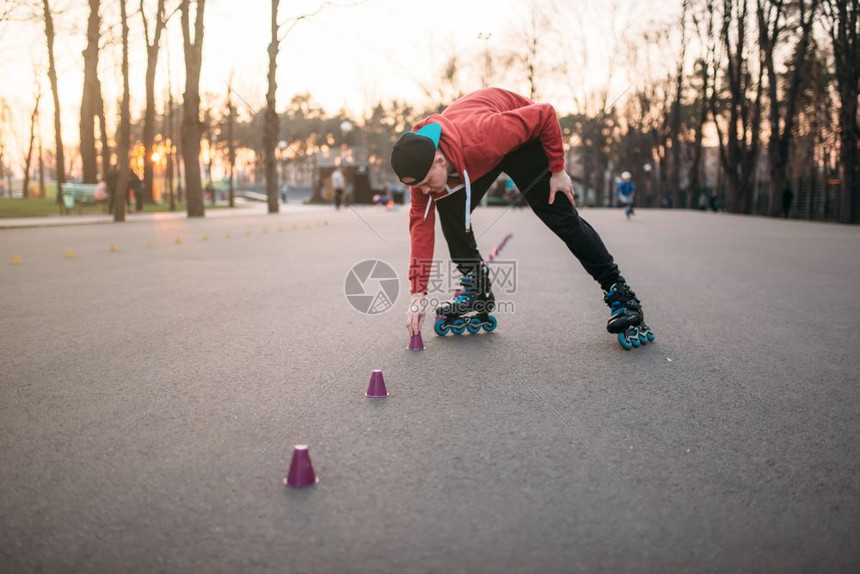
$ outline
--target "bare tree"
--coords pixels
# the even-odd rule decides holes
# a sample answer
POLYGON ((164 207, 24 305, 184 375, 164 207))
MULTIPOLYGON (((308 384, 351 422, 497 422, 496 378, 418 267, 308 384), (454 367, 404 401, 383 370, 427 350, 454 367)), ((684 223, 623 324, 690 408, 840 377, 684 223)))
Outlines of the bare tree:
POLYGON ((716 89, 711 104, 715 127, 718 133, 721 164, 727 180, 727 196, 728 210, 734 213, 750 213, 752 208, 752 193, 751 184, 758 152, 761 117, 762 75, 764 69, 759 69, 758 78, 754 82, 747 52, 747 19, 749 11, 748 0, 723 0, 721 40, 726 60, 724 78, 726 94, 725 102, 721 102, 716 89), (728 107, 728 119, 722 117, 728 107))
MULTIPOLYGON (((671 105, 670 120, 670 139, 672 143, 670 169, 671 167, 670 188, 674 206, 680 206, 681 168, 682 159, 681 152, 681 113, 684 83, 685 79, 685 70, 687 47, 687 17, 689 9, 689 0, 683 0, 682 4, 681 25, 680 53, 678 58, 675 79, 675 86, 674 97, 671 105)), ((691 194, 688 194, 688 201, 691 201, 691 194)))
POLYGON ((798 3, 800 31, 789 68, 789 80, 783 94, 780 93, 774 54, 780 44, 780 37, 788 25, 785 0, 757 0, 757 10, 759 33, 759 46, 761 53, 761 64, 766 71, 768 80, 769 112, 770 131, 768 142, 768 150, 770 182, 768 215, 779 216, 781 209, 781 194, 787 183, 787 167, 798 98, 800 94, 812 27, 817 9, 818 0, 804 0, 798 3))
POLYGON ((199 160, 201 135, 203 127, 200 118, 200 103, 199 84, 202 61, 202 51, 204 32, 204 20, 205 0, 195 0, 194 28, 192 39, 191 20, 191 8, 192 0, 183 0, 180 6, 183 37, 186 75, 185 91, 183 97, 182 138, 182 154, 185 167, 185 194, 188 217, 202 217, 206 214, 203 195, 199 160))
POLYGON ((278 213, 279 209, 277 184, 278 184, 275 148, 281 142, 280 129, 280 122, 276 107, 276 80, 277 60, 280 44, 289 32, 293 30, 300 22, 318 14, 331 3, 327 1, 318 6, 315 11, 287 19, 288 25, 281 34, 282 25, 278 23, 277 19, 279 0, 271 0, 271 39, 267 50, 269 58, 267 77, 266 107, 263 119, 265 123, 263 142, 263 150, 268 208, 269 213, 278 213))
POLYGON ((174 104, 171 91, 169 89, 167 98, 168 106, 168 112, 165 117, 166 125, 165 133, 167 134, 168 147, 166 153, 166 158, 165 175, 167 180, 169 200, 169 210, 172 212, 176 210, 176 196, 174 188, 175 143, 174 132, 174 104))
POLYGON ((25 200, 29 198, 30 173, 32 162, 32 154, 34 146, 36 134, 36 127, 38 123, 40 101, 42 96, 41 83, 37 83, 37 92, 33 111, 31 115, 29 140, 28 149, 25 159, 24 172, 24 178, 22 190, 22 196, 25 200))
POLYGON ((6 132, 9 131, 9 125, 11 112, 6 100, 2 99, 0 102, 0 184, 2 184, 4 179, 8 176, 10 180, 9 187, 9 192, 11 197, 11 171, 6 169, 6 132))
POLYGON ((541 96, 539 80, 562 71, 563 65, 551 59, 553 54, 559 53, 552 45, 559 43, 554 23, 557 21, 558 8, 553 0, 530 0, 528 6, 528 13, 518 27, 518 31, 514 36, 514 48, 508 58, 509 64, 521 70, 528 88, 528 97, 534 101, 541 96))
POLYGON ((452 52, 444 61, 441 72, 437 80, 432 84, 417 83, 426 96, 432 103, 434 111, 439 112, 443 110, 454 101, 463 95, 460 79, 462 65, 461 64, 460 57, 455 48, 449 48, 452 52))
POLYGON ((158 0, 154 17, 154 27, 150 37, 150 23, 144 9, 144 0, 140 0, 139 9, 143 26, 147 57, 145 79, 146 105, 144 115, 143 137, 144 153, 144 201, 149 203, 153 202, 153 184, 154 170, 152 156, 152 152, 155 136, 155 81, 159 52, 161 35, 169 18, 165 12, 165 0, 158 0))
POLYGON ((62 186, 65 182, 64 161, 61 122, 61 112, 59 99, 57 75, 54 57, 54 44, 55 34, 52 14, 48 0, 43 0, 43 9, 45 25, 49 67, 48 74, 53 97, 54 111, 54 123, 56 154, 56 184, 57 190, 56 199, 61 215, 65 212, 62 186))
POLYGON ((41 136, 39 137, 38 154, 38 170, 39 192, 39 197, 43 199, 46 197, 46 191, 44 171, 44 156, 41 136))
POLYGON ((176 148, 175 144, 176 140, 174 133, 174 119, 175 107, 172 92, 172 77, 170 61, 170 51, 168 43, 166 52, 167 58, 167 111, 164 115, 164 131, 167 145, 165 163, 165 176, 167 180, 169 203, 169 210, 172 212, 176 210, 176 196, 174 186, 174 174, 175 156, 176 148))
POLYGON ((118 168, 119 172, 113 198, 114 216, 114 222, 125 222, 125 210, 130 172, 130 96, 129 73, 128 34, 128 22, 126 8, 126 0, 120 0, 120 12, 122 35, 122 66, 123 90, 120 108, 120 123, 118 143, 118 168))
POLYGON ((857 122, 858 90, 860 86, 860 43, 858 43, 858 29, 860 14, 860 0, 825 0, 825 13, 834 52, 837 84, 840 100, 840 108, 839 112, 841 189, 840 194, 840 223, 851 223, 860 221, 860 186, 858 172, 858 140, 860 140, 860 129, 857 122))
MULTIPOLYGON (((99 48, 101 19, 99 14, 100 6, 100 0, 89 0, 89 14, 87 28, 87 44, 83 51, 84 69, 84 80, 82 94, 79 130, 80 130, 80 151, 82 166, 82 178, 85 183, 95 183, 97 179, 97 158, 95 128, 95 117, 103 118, 104 114, 101 93, 101 88, 98 76, 99 48)), ((102 168, 105 174, 109 165, 104 164, 102 168)), ((104 126, 102 122, 101 129, 104 134, 104 126)))
POLYGON ((697 60, 699 83, 697 119, 694 128, 693 144, 691 150, 691 163, 689 167, 688 192, 689 199, 688 206, 692 209, 697 207, 693 196, 699 192, 700 170, 703 143, 704 129, 711 107, 713 84, 710 80, 715 58, 716 44, 713 28, 714 24, 714 5, 712 0, 708 0, 705 5, 705 14, 703 15, 707 22, 703 24, 702 19, 695 10, 690 13, 697 30, 698 36, 704 47, 704 54, 697 60))
POLYGON ((234 172, 236 158, 236 148, 235 144, 234 131, 236 108, 232 102, 233 80, 233 74, 231 71, 227 87, 227 94, 226 127, 227 149, 229 173, 228 192, 229 204, 230 208, 235 207, 234 172))
POLYGON ((279 118, 276 108, 276 91, 277 85, 276 81, 277 59, 279 48, 279 37, 278 12, 279 0, 271 0, 271 37, 268 49, 269 63, 267 77, 267 85, 265 119, 268 128, 264 130, 263 142, 268 213, 278 213, 279 209, 277 183, 276 147, 279 142, 279 118))

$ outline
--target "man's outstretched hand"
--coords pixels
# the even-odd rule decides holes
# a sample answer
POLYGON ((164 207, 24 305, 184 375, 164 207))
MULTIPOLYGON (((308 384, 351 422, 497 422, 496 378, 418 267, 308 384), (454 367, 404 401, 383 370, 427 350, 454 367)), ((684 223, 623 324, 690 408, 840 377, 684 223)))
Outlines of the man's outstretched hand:
POLYGON ((575 206, 575 201, 573 193, 573 185, 571 179, 567 173, 563 170, 552 174, 550 181, 549 205, 554 203, 556 193, 561 192, 565 194, 573 205, 575 206))
POLYGON ((413 293, 410 298, 409 305, 406 316, 406 327, 412 337, 413 336, 420 333, 423 324, 427 302, 426 294, 420 293, 413 293))

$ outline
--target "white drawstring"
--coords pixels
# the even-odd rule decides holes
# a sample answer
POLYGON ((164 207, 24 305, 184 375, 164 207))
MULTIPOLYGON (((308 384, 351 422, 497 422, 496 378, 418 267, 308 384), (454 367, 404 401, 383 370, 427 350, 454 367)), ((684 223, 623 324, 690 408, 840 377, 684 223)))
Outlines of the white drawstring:
POLYGON ((470 232, 471 226, 471 189, 470 180, 467 172, 464 168, 463 173, 466 191, 465 212, 465 229, 467 233, 470 232))
POLYGON ((432 195, 428 195, 428 201, 427 205, 425 209, 424 217, 424 221, 427 218, 431 204, 433 199, 432 195))
MULTIPOLYGON (((463 176, 465 183, 466 198, 465 205, 465 222, 466 232, 470 232, 471 228, 471 183, 466 170, 463 171, 463 176)), ((428 202, 425 208, 424 219, 425 221, 427 217, 433 200, 433 196, 428 194, 428 202)), ((462 185, 452 189, 446 186, 448 195, 457 191, 462 187, 462 185)))

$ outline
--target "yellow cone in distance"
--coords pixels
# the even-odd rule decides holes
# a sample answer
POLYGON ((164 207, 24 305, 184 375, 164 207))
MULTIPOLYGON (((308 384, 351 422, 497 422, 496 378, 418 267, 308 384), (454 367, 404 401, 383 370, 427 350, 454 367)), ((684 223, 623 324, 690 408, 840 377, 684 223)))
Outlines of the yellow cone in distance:
POLYGON ((111 244, 110 247, 109 251, 113 253, 117 252, 117 246, 116 248, 115 244, 111 244))
POLYGON ((208 235, 206 234, 205 233, 202 237, 202 241, 208 241, 208 235))
POLYGON ((21 261, 18 255, 13 255, 13 256, 11 264, 14 265, 20 265, 21 263, 21 261))
POLYGON ((175 244, 179 245, 182 244, 182 240, 181 237, 176 237, 175 242, 175 244))
POLYGON ((226 231, 225 234, 225 238, 230 239, 231 237, 231 235, 229 231, 226 231))
POLYGON ((148 240, 146 246, 148 248, 153 248, 153 244, 151 240, 148 240))
POLYGON ((65 256, 67 258, 73 258, 74 256, 74 254, 72 250, 71 249, 67 249, 65 256))

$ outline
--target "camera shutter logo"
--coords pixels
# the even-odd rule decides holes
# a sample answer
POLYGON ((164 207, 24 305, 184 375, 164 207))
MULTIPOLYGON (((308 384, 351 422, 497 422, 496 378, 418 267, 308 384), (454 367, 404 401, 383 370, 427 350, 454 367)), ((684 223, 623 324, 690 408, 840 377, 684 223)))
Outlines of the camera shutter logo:
POLYGON ((365 260, 352 267, 347 275, 344 287, 346 296, 351 305, 358 311, 365 314, 377 314, 389 310, 396 300, 399 292, 399 279, 393 268, 383 261, 377 260, 365 260))

